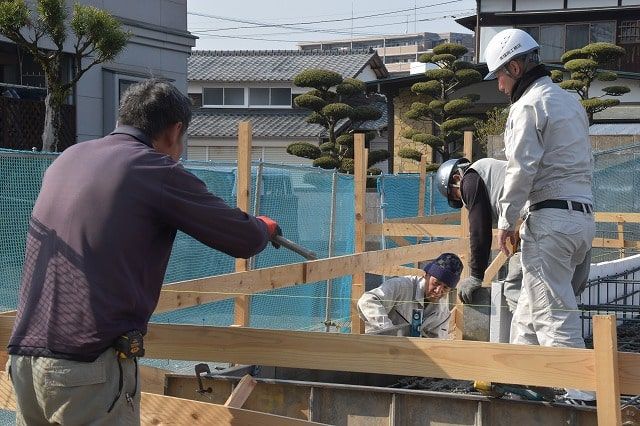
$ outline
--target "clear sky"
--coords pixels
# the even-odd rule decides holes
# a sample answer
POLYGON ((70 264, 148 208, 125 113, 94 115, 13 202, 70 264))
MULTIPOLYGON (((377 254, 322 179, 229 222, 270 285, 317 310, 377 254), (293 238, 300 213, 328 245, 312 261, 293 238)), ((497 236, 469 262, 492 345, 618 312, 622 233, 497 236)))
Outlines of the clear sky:
POLYGON ((469 0, 322 0, 318 1, 300 0, 188 0, 188 29, 199 38, 196 43, 196 49, 219 50, 260 50, 297 49, 298 42, 357 38, 367 36, 400 34, 418 32, 471 32, 455 22, 453 17, 461 17, 475 14, 475 0, 469 0))

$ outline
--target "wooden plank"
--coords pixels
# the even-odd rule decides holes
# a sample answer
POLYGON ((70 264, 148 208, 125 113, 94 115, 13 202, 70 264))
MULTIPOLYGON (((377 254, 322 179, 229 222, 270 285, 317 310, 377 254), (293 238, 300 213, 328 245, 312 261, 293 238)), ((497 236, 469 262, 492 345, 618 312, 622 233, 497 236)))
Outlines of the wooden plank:
POLYGON ((500 269, 505 263, 508 259, 506 255, 501 251, 499 251, 496 257, 487 268, 485 271, 485 274, 483 282, 483 287, 491 287, 491 283, 494 277, 496 276, 500 269))
POLYGON ((250 375, 246 374, 239 382, 234 389, 226 401, 224 405, 228 407, 241 408, 244 404, 257 384, 256 380, 250 375))
MULTIPOLYGON (((251 180, 251 158, 252 130, 251 123, 247 121, 240 121, 238 127, 238 148, 236 186, 236 206, 241 210, 245 212, 249 212, 249 204, 251 180)), ((234 325, 245 326, 249 324, 250 306, 251 305, 249 295, 242 295, 235 298, 234 305, 234 325)), ((244 259, 238 258, 235 263, 237 272, 247 271, 249 268, 249 259, 244 259)))
POLYGON ((405 223, 428 224, 456 224, 460 222, 460 211, 456 212, 447 213, 443 214, 433 215, 422 217, 417 217, 399 218, 385 219, 385 223, 405 223))
POLYGON ((628 213, 606 212, 595 212, 595 218, 596 222, 625 222, 640 223, 640 213, 628 213))
MULTIPOLYGON (((251 158, 252 136, 252 124, 248 121, 241 121, 238 125, 238 139, 236 189, 236 206, 241 210, 245 212, 249 212, 250 205, 249 204, 251 180, 251 158)), ((248 259, 236 259, 236 271, 246 271, 248 268, 248 259)))
POLYGON ((618 354, 618 372, 620 383, 620 391, 622 394, 633 395, 640 395, 640 353, 620 352, 618 354))
POLYGON ((618 366, 618 358, 616 328, 616 317, 613 315, 596 315, 593 318, 594 338, 595 368, 598 423, 602 425, 614 425, 621 426, 622 422, 621 418, 620 393, 618 366))
POLYGON ((234 326, 248 326, 250 323, 250 317, 251 295, 242 295, 236 297, 234 301, 234 326))
POLYGON ((422 154, 420 162, 419 177, 418 212, 418 216, 424 216, 425 214, 424 203, 425 205, 426 181, 426 166, 428 162, 428 155, 422 154))
POLYGON ((463 153, 464 157, 468 159, 471 162, 473 162, 473 132, 471 131, 465 131, 464 134, 464 144, 463 153))
POLYGON ((400 266, 388 266, 383 265, 369 269, 365 272, 384 276, 424 276, 425 272, 419 268, 400 266))
POLYGON ((171 371, 145 365, 139 365, 139 373, 141 386, 141 390, 145 392, 163 395, 165 392, 165 379, 167 374, 171 374, 171 371))
POLYGON ((244 294, 250 294, 306 282, 303 263, 298 263, 267 268, 184 281, 163 286, 160 297, 155 313, 159 313, 230 298, 244 294))
POLYGON ((458 252, 463 245, 468 243, 468 239, 453 239, 441 241, 396 248, 334 257, 329 259, 321 259, 314 261, 306 262, 306 282, 312 282, 349 275, 355 272, 365 271, 383 265, 395 265, 432 259, 444 252, 458 252))
POLYGON ((479 380, 547 386, 566 387, 595 390, 594 350, 487 343, 483 342, 329 333, 321 333, 230 327, 216 327, 161 324, 150 324, 146 344, 149 357, 190 360, 212 361, 287 367, 448 378, 467 380, 479 380), (367 362, 363 362, 362 354, 366 354, 367 362), (475 360, 470 366, 469 359, 475 360))
POLYGON ((0 374, 0 409, 14 411, 16 410, 16 406, 15 395, 11 381, 7 372, 3 371, 0 374))
MULTIPOLYGON (((617 224, 618 240, 623 248, 625 243, 624 238, 624 222, 618 222, 617 224)), ((624 248, 620 249, 620 258, 623 258, 625 255, 624 248)))
POLYGON ((367 234, 385 235, 394 236, 415 236, 419 237, 423 236, 438 237, 459 237, 461 233, 461 227, 457 225, 427 224, 393 223, 384 223, 380 224, 366 224, 366 230, 367 234))
MULTIPOLYGON (((365 149, 365 135, 361 133, 357 133, 354 137, 354 196, 355 208, 355 238, 354 243, 355 249, 355 253, 361 253, 365 251, 366 233, 366 189, 367 153, 365 149)), ((364 333, 364 324, 358 315, 357 302, 364 292, 365 280, 365 276, 364 271, 357 272, 352 275, 350 311, 351 327, 351 332, 355 334, 360 334, 364 333)))

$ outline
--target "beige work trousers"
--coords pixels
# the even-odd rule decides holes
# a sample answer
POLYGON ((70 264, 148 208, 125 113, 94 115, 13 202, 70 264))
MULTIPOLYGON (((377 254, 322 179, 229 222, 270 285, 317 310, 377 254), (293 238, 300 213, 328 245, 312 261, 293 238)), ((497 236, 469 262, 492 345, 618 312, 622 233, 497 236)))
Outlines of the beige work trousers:
POLYGON ((132 395, 136 386, 135 365, 133 359, 122 359, 123 385, 121 394, 109 413, 108 410, 118 394, 119 380, 119 369, 116 354, 113 349, 108 349, 93 362, 81 362, 51 358, 11 355, 8 364, 10 374, 16 395, 17 409, 16 422, 18 426, 26 425, 33 426, 60 424, 69 426, 80 425, 140 425, 140 394, 139 383, 131 402, 127 401, 126 394, 132 395))

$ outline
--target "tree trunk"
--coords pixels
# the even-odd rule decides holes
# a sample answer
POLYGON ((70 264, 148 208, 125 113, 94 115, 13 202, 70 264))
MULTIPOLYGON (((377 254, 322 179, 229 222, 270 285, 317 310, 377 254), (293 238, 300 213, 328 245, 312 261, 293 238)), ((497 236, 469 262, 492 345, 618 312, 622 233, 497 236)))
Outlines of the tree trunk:
POLYGON ((47 151, 56 152, 58 149, 58 145, 60 136, 61 118, 61 105, 54 93, 52 91, 48 91, 45 101, 45 119, 42 137, 42 151, 47 151))

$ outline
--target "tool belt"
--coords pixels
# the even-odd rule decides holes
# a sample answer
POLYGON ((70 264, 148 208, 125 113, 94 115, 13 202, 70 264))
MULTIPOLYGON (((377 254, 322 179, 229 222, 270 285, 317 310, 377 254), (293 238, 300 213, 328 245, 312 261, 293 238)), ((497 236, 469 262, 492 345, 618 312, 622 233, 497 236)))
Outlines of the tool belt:
POLYGON ((591 214, 593 211, 593 206, 589 204, 566 200, 558 200, 552 199, 539 202, 529 206, 529 211, 533 211, 548 208, 562 209, 569 210, 573 210, 591 214))

